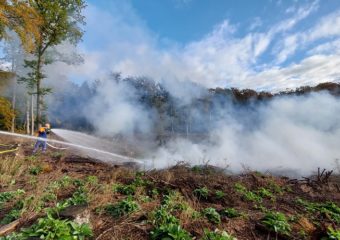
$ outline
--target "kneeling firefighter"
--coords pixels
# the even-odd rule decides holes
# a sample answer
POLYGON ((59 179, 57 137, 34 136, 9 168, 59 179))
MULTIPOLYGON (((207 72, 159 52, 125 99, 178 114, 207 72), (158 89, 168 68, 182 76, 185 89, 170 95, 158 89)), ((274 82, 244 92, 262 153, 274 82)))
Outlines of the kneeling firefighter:
POLYGON ((42 152, 45 152, 47 148, 47 144, 46 142, 47 138, 47 134, 49 134, 51 130, 50 128, 50 124, 45 124, 45 127, 40 127, 38 132, 38 136, 39 138, 35 144, 34 148, 33 153, 36 153, 40 147, 42 148, 42 152))

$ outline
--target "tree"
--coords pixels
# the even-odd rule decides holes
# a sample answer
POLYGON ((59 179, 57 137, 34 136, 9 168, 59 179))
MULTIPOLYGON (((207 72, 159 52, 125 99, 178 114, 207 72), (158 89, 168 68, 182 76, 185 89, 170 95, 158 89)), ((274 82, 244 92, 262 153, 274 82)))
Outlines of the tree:
POLYGON ((42 97, 50 92, 51 89, 42 87, 42 80, 47 77, 43 73, 42 66, 53 62, 53 59, 46 55, 47 50, 58 45, 64 41, 68 41, 73 44, 77 44, 82 38, 83 32, 79 25, 84 24, 84 18, 82 15, 82 11, 85 6, 85 2, 82 0, 60 0, 56 1, 36 0, 31 0, 31 5, 42 18, 43 22, 38 29, 39 33, 39 37, 36 43, 36 48, 33 53, 33 59, 25 61, 25 66, 31 69, 31 71, 28 76, 22 79, 30 88, 34 88, 34 92, 32 94, 36 95, 36 121, 39 127, 41 123, 42 115, 41 111, 42 101, 42 97))
POLYGON ((0 129, 10 130, 11 128, 12 122, 12 118, 13 118, 15 114, 13 110, 12 111, 11 103, 6 99, 2 97, 0 97, 0 129))
POLYGON ((6 33, 6 27, 16 32, 20 38, 25 50, 29 52, 33 50, 36 42, 40 36, 38 29, 42 22, 41 18, 37 11, 31 6, 31 0, 0 0, 0 39, 9 37, 6 33))

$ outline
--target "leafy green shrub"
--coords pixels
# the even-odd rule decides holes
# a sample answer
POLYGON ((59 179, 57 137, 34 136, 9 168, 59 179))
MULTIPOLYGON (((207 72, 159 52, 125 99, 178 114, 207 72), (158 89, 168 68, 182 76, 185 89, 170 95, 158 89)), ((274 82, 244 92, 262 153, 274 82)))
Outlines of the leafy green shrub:
POLYGON ((239 183, 236 183, 235 185, 235 189, 238 193, 242 194, 242 196, 245 200, 249 201, 258 202, 258 203, 262 202, 262 197, 251 191, 248 191, 246 187, 239 183))
POLYGON ((188 204, 183 197, 178 191, 170 191, 168 194, 163 196, 163 199, 162 204, 167 207, 167 208, 169 211, 178 210, 185 210, 189 207, 188 204))
POLYGON ((88 183, 92 185, 97 185, 99 181, 97 176, 88 176, 86 179, 87 183, 88 183))
POLYGON ((240 214, 236 209, 232 208, 227 208, 223 210, 221 214, 224 216, 228 217, 229 218, 235 218, 241 216, 241 212, 240 214))
POLYGON ((3 219, 0 222, 0 224, 8 224, 14 221, 15 220, 17 220, 21 215, 21 210, 16 209, 12 209, 9 213, 5 215, 3 219))
POLYGON ((207 208, 203 210, 203 214, 210 222, 215 223, 217 224, 221 222, 220 214, 213 208, 207 208))
POLYGON ((126 215, 127 215, 138 210, 139 209, 139 205, 134 201, 133 201, 131 197, 126 198, 128 199, 123 200, 118 203, 114 205, 111 204, 104 207, 104 211, 110 215, 116 218, 126 215))
POLYGON ((55 219, 50 215, 45 218, 38 219, 38 223, 34 224, 30 228, 22 230, 20 234, 18 239, 30 239, 35 237, 48 240, 63 239, 67 240, 76 239, 82 240, 88 237, 92 236, 92 232, 89 226, 86 224, 79 225, 71 221, 67 220, 63 220, 55 219))
POLYGON ((42 171, 42 167, 38 165, 39 166, 30 167, 29 169, 29 173, 32 175, 37 175, 41 173, 42 171))
POLYGON ((82 186, 73 193, 72 197, 66 200, 66 201, 68 204, 69 205, 83 205, 88 203, 88 198, 87 194, 82 186))
POLYGON ((220 231, 216 229, 215 231, 210 231, 205 229, 204 231, 204 235, 202 239, 203 240, 235 240, 237 239, 233 237, 226 232, 224 231, 220 231))
POLYGON ((327 233, 328 236, 321 239, 324 240, 340 240, 340 230, 335 230, 331 227, 329 227, 327 233))
POLYGON ((206 199, 208 198, 209 190, 205 187, 201 188, 199 188, 194 190, 193 193, 200 199, 206 199))
POLYGON ((153 212, 152 211, 151 217, 153 226, 154 225, 158 225, 156 226, 167 224, 179 224, 179 220, 176 217, 169 213, 168 208, 167 210, 166 206, 161 206, 159 209, 153 212))
POLYGON ((117 185, 116 185, 114 189, 115 191, 125 195, 134 195, 136 191, 136 186, 131 184, 129 185, 123 185, 119 184, 117 185))
POLYGON ((15 191, 5 192, 0 193, 0 209, 1 209, 3 204, 25 193, 25 191, 21 189, 19 189, 15 191))
POLYGON ((262 189, 261 187, 258 191, 259 196, 261 196, 263 198, 267 198, 274 199, 274 196, 272 192, 267 189, 262 187, 262 189))
POLYGON ((192 240, 192 239, 189 233, 183 229, 182 229, 180 225, 174 224, 164 224, 166 225, 161 225, 153 230, 150 234, 150 239, 153 240, 161 240, 159 239, 166 240, 192 240))
POLYGON ((307 211, 314 214, 317 213, 323 216, 326 216, 332 219, 332 221, 336 222, 338 225, 340 222, 340 207, 336 205, 336 204, 332 202, 322 203, 311 203, 307 201, 301 199, 297 199, 297 201, 296 202, 301 205, 304 206, 307 211))
POLYGON ((225 196, 225 193, 222 191, 221 190, 217 190, 215 193, 216 198, 221 199, 225 196))
POLYGON ((15 220, 17 220, 21 215, 22 210, 23 206, 24 205, 22 201, 18 201, 14 206, 10 212, 4 216, 4 217, 0 222, 0 224, 8 224, 15 220))
POLYGON ((263 223, 266 228, 270 231, 273 231, 277 233, 289 235, 289 233, 291 230, 290 226, 284 214, 279 212, 276 212, 268 211, 264 217, 261 222, 263 223))

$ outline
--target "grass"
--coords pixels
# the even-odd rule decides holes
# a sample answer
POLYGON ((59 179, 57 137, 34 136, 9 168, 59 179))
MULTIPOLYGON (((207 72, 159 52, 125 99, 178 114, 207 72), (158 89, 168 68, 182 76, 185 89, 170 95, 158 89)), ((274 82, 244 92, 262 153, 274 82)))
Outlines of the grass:
POLYGON ((0 158, 0 185, 4 186, 5 185, 9 185, 13 179, 19 179, 25 172, 27 168, 27 167, 21 159, 17 157, 2 157, 4 158, 0 158))

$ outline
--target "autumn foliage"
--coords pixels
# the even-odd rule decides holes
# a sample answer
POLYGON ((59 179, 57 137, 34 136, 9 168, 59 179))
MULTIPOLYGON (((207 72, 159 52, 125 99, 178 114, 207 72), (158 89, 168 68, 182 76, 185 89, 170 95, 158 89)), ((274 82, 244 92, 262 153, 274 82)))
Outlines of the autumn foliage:
POLYGON ((2 97, 0 97, 0 129, 9 130, 11 129, 12 119, 15 114, 12 109, 11 104, 8 100, 2 97))

